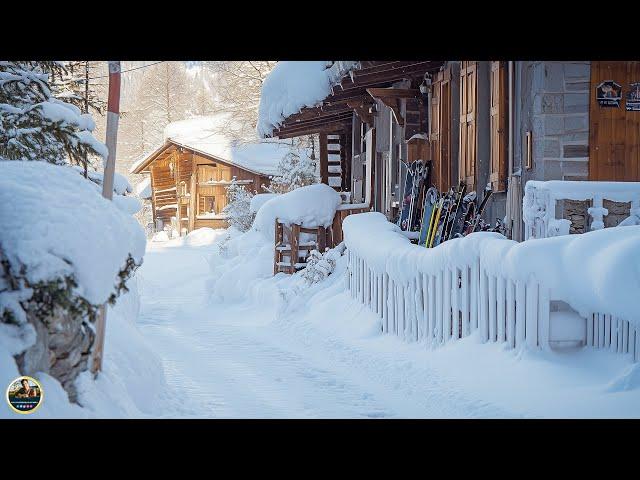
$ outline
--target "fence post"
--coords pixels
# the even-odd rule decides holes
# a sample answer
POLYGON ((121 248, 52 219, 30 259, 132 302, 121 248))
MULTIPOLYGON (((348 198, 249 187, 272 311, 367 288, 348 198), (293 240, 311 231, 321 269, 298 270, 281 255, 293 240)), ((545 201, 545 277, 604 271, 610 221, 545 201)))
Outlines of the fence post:
POLYGON ((530 277, 526 287, 526 307, 525 326, 526 344, 531 348, 537 347, 538 311, 538 284, 530 277))
POLYGON ((487 275, 482 268, 480 270, 480 282, 479 307, 479 313, 478 326, 480 333, 481 340, 485 343, 488 339, 489 332, 488 329, 488 288, 487 284, 488 282, 487 275))
POLYGON ((506 338, 505 336, 506 320, 505 307, 506 285, 506 279, 502 276, 498 276, 497 279, 496 294, 497 308, 496 312, 497 322, 497 342, 504 342, 506 338))
POLYGON ((506 332, 508 344, 511 348, 515 348, 516 344, 516 321, 515 312, 516 308, 515 303, 515 284, 510 279, 506 279, 506 304, 507 311, 506 320, 506 332))
POLYGON ((497 304, 496 301, 496 291, 497 277, 493 275, 487 275, 488 287, 488 318, 489 342, 495 342, 497 338, 496 331, 497 324, 496 311, 497 304))
POLYGON ((451 270, 447 265, 444 270, 444 278, 443 299, 444 303, 443 308, 443 341, 446 342, 451 338, 451 332, 452 328, 451 321, 451 306, 452 292, 451 288, 452 282, 451 280, 452 276, 451 270))
POLYGON ((439 344, 443 342, 443 292, 443 275, 442 271, 438 271, 436 275, 436 337, 439 344))
POLYGON ((550 292, 545 286, 538 284, 538 293, 539 297, 538 310, 538 343, 541 349, 548 350, 550 347, 549 343, 550 327, 550 292))
POLYGON ((470 290, 469 279, 469 269, 468 265, 463 265, 461 272, 461 288, 460 292, 462 308, 462 336, 465 337, 469 335, 470 331, 469 304, 469 294, 470 290))
POLYGON ((521 280, 516 280, 516 299, 515 303, 516 309, 515 347, 521 347, 525 340, 525 301, 526 297, 525 292, 525 283, 521 280))
POLYGON ((451 284, 452 306, 452 335, 455 341, 460 338, 460 323, 459 294, 460 291, 458 287, 458 268, 454 265, 452 272, 451 284))

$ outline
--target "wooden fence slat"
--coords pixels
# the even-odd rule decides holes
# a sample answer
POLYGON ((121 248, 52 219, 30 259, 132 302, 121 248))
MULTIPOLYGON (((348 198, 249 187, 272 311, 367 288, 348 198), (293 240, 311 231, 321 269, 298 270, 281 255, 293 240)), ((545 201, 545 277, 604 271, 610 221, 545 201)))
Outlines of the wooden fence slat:
POLYGON ((516 323, 515 284, 509 279, 507 279, 506 284, 506 333, 508 345, 512 348, 515 348, 516 342, 516 323))
POLYGON ((497 278, 493 275, 487 275, 488 285, 488 337, 490 342, 495 342, 497 338, 496 332, 497 326, 496 309, 497 311, 496 294, 496 290, 497 278))
POLYGON ((480 275, 479 262, 479 258, 477 261, 473 262, 471 274, 470 304, 470 323, 471 331, 477 330, 479 320, 478 316, 479 294, 479 283, 480 275))
POLYGON ((439 270, 436 275, 436 335, 437 343, 443 343, 443 273, 439 270))
POLYGON ((594 335, 593 322, 594 314, 591 314, 587 319, 586 321, 587 325, 587 332, 586 345, 589 346, 593 346, 593 333, 594 335))
POLYGON ((480 332, 480 337, 483 342, 485 342, 489 339, 488 312, 489 305, 488 304, 488 283, 487 274, 480 268, 480 285, 479 306, 478 311, 479 317, 478 321, 479 323, 478 327, 480 332))
POLYGON ((525 302, 526 298, 525 285, 523 281, 517 279, 516 284, 516 299, 515 303, 516 307, 516 334, 515 339, 517 348, 521 347, 524 343, 525 339, 525 302))
POLYGON ((429 307, 428 296, 429 290, 428 281, 429 277, 423 273, 422 276, 422 303, 423 301, 422 310, 422 339, 428 338, 428 334, 429 316, 428 311, 429 307))
POLYGON ((429 303, 428 336, 428 340, 431 345, 436 335, 437 314, 436 309, 436 277, 433 275, 429 275, 429 303))
POLYGON ((462 322, 462 336, 465 337, 470 334, 469 303, 469 291, 470 293, 469 284, 469 267, 465 265, 461 271, 461 290, 460 294, 461 300, 462 322))
POLYGON ((448 341, 451 337, 452 329, 451 316, 451 304, 452 292, 451 288, 452 278, 451 268, 445 267, 444 274, 443 299, 443 332, 444 334, 443 341, 448 341))
POLYGON ((451 278, 452 314, 451 316, 452 320, 452 336, 454 340, 460 339, 460 310, 459 303, 460 291, 458 287, 459 280, 458 269, 457 267, 453 267, 451 278))
POLYGON ((527 346, 531 348, 537 347, 538 311, 537 313, 538 303, 538 286, 536 282, 531 279, 527 282, 526 289, 526 303, 525 326, 525 337, 527 346))
POLYGON ((549 341, 550 335, 550 291, 545 287, 538 284, 538 296, 539 300, 538 305, 538 344, 541 349, 549 349, 550 347, 549 341))
POLYGON ((505 333, 506 327, 505 299, 506 295, 506 281, 504 277, 498 275, 497 281, 496 292, 497 310, 496 308, 497 328, 497 341, 501 343, 505 341, 506 337, 505 333))

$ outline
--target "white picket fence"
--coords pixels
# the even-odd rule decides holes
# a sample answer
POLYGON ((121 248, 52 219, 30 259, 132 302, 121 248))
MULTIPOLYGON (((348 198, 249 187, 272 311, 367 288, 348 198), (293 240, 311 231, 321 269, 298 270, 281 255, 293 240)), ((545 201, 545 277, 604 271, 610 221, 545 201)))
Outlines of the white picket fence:
MULTIPOLYGON (((528 281, 515 280, 490 273, 479 257, 470 263, 451 264, 431 271, 418 272, 408 283, 398 283, 387 273, 379 273, 352 249, 348 249, 349 276, 348 286, 351 296, 372 310, 381 320, 383 332, 396 335, 408 341, 423 341, 434 346, 465 337, 477 330, 483 341, 507 343, 512 349, 522 346, 545 349, 550 348, 550 290, 530 276, 528 281)), ((586 337, 581 342, 588 347, 609 349, 623 354, 629 354, 634 361, 640 360, 640 333, 630 322, 608 315, 595 313, 586 320, 586 337)))

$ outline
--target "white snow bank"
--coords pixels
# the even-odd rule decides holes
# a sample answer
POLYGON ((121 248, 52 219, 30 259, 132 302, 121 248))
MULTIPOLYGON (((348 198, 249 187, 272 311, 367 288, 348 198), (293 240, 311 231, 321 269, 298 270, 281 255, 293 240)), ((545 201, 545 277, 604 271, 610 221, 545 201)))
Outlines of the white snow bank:
POLYGON ((270 199, 264 203, 257 213, 252 228, 262 233, 264 237, 273 242, 275 218, 277 218, 289 224, 294 223, 299 224, 304 227, 328 226, 332 223, 336 210, 341 203, 341 197, 335 190, 325 184, 315 184, 302 187, 270 199))
POLYGON ((402 234, 398 226, 387 221, 381 213, 373 212, 347 216, 343 224, 344 236, 347 248, 356 252, 378 273, 386 272, 396 281, 406 283, 420 272, 435 272, 446 266, 468 265, 479 258, 484 270, 516 280, 527 280, 531 275, 551 290, 551 299, 566 301, 583 316, 598 312, 614 315, 640 325, 638 298, 640 294, 640 226, 604 229, 583 234, 532 240, 520 243, 508 240, 498 233, 478 232, 463 238, 450 240, 433 249, 428 249, 412 244, 402 234))
POLYGON ((349 70, 355 68, 355 62, 336 62, 328 69, 329 61, 279 61, 262 84, 257 127, 258 134, 262 137, 270 135, 274 128, 278 127, 285 118, 300 111, 303 107, 312 107, 317 105, 331 93, 331 87, 337 83, 349 70))
POLYGON ((28 281, 32 283, 57 279, 69 275, 75 276, 78 284, 77 293, 93 304, 103 304, 114 290, 118 274, 124 265, 129 254, 139 263, 145 251, 145 235, 136 220, 124 213, 113 203, 103 198, 93 184, 68 167, 52 165, 44 162, 14 161, 0 161, 0 218, 3 228, 0 244, 12 267, 18 271, 24 265, 28 281))
POLYGON ((137 198, 130 196, 118 195, 114 195, 112 200, 117 207, 122 211, 130 215, 134 215, 142 209, 142 205, 141 201, 137 198))
POLYGON ((257 213, 260 208, 268 201, 277 196, 279 194, 271 193, 264 193, 262 194, 258 194, 254 195, 251 199, 250 206, 250 211, 253 213, 257 213))
POLYGON ((145 177, 135 188, 135 194, 139 197, 143 199, 147 199, 151 198, 152 194, 151 189, 151 180, 149 176, 145 176, 145 177))

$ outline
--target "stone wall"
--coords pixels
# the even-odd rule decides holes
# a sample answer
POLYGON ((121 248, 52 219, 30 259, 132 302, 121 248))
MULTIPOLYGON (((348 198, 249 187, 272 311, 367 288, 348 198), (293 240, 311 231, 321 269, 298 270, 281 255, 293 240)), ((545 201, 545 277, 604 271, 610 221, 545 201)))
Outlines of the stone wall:
POLYGON ((533 153, 537 178, 541 180, 584 180, 588 179, 590 66, 589 62, 535 62, 532 70, 531 93, 533 102, 532 109, 533 153))
POLYGON ((16 362, 21 373, 32 376, 38 372, 44 372, 57 379, 68 393, 70 401, 75 402, 77 395, 74 382, 78 375, 89 368, 91 349, 95 339, 95 334, 82 317, 71 315, 58 307, 43 320, 39 318, 32 312, 27 313, 28 321, 34 326, 37 335, 35 344, 16 357, 16 362))

